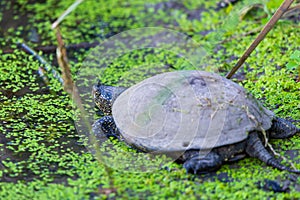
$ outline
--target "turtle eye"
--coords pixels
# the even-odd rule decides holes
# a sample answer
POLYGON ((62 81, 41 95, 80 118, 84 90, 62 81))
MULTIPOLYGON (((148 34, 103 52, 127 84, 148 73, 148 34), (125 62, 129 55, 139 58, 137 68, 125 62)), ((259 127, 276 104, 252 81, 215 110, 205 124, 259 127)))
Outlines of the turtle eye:
POLYGON ((92 89, 92 94, 93 92, 94 96, 99 96, 100 95, 98 87, 95 85, 94 85, 92 89))
POLYGON ((100 95, 98 91, 94 91, 94 95, 98 97, 100 95))

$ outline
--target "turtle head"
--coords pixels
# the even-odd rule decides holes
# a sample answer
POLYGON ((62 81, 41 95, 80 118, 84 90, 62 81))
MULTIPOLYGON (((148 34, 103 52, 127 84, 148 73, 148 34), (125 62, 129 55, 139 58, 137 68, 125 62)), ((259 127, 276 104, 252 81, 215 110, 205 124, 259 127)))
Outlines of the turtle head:
POLYGON ((115 100, 126 88, 122 87, 117 87, 102 85, 101 83, 97 83, 99 84, 94 85, 92 91, 93 98, 96 105, 105 115, 111 115, 112 110, 112 106, 115 100))

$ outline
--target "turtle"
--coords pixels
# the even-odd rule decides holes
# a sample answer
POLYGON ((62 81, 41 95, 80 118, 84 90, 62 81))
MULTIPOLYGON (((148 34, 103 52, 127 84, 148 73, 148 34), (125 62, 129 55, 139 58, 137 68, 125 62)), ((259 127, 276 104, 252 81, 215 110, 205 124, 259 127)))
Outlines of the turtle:
POLYGON ((271 111, 267 109, 245 89, 240 85, 218 74, 199 70, 180 70, 182 71, 165 72, 146 79, 128 88, 122 87, 107 86, 100 82, 93 86, 92 93, 95 104, 103 113, 103 117, 94 122, 93 129, 95 134, 104 134, 108 137, 112 136, 141 151, 156 154, 166 154, 182 164, 188 173, 201 174, 216 171, 225 163, 239 160, 247 156, 254 157, 279 170, 284 170, 294 173, 300 173, 300 170, 281 164, 279 160, 274 157, 274 153, 270 148, 268 139, 281 139, 290 137, 300 132, 299 128, 290 121, 277 116, 271 111))

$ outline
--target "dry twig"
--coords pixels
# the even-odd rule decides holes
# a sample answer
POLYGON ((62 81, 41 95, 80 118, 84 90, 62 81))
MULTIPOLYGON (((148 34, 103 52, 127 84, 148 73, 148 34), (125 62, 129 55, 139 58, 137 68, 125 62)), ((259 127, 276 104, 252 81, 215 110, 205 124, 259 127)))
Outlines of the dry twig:
POLYGON ((265 25, 263 29, 249 47, 240 58, 237 63, 233 68, 226 76, 226 78, 230 79, 234 74, 242 65, 245 61, 250 55, 253 51, 258 45, 265 37, 269 31, 273 28, 276 23, 280 18, 288 9, 293 2, 295 0, 285 0, 277 10, 266 25, 265 25))

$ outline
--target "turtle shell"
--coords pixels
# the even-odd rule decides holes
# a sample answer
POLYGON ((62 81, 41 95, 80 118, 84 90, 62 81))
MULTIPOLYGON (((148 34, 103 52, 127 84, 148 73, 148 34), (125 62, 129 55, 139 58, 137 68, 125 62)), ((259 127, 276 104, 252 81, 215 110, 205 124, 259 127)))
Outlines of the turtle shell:
POLYGON ((181 152, 189 149, 206 150, 221 146, 232 144, 245 140, 249 132, 255 130, 262 131, 270 128, 274 114, 265 108, 255 99, 241 86, 217 74, 201 71, 174 71, 160 74, 149 78, 131 87, 122 93, 116 100, 113 105, 112 112, 115 122, 121 134, 126 142, 144 151, 149 152, 167 153, 168 152, 181 152))

